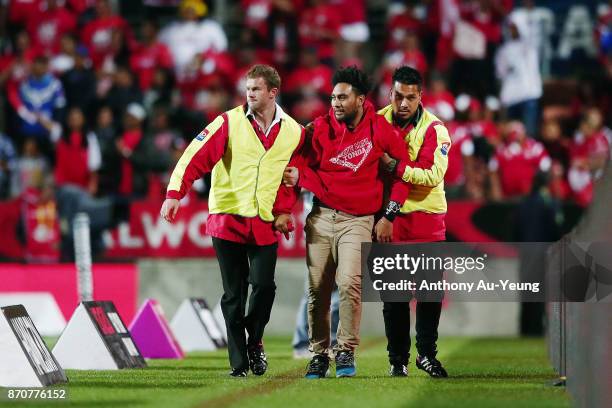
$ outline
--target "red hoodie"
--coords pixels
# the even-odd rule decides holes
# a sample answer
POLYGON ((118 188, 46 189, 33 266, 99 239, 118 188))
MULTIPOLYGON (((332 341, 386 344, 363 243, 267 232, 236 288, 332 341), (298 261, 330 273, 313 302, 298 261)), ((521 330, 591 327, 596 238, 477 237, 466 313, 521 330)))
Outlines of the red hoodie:
MULTIPOLYGON (((331 109, 327 115, 314 119, 314 130, 309 148, 305 148, 302 154, 303 161, 298 165, 300 173, 299 186, 311 190, 324 205, 356 216, 371 215, 379 211, 383 204, 383 175, 379 173, 379 160, 384 152, 399 160, 409 160, 406 144, 384 117, 376 113, 372 104, 366 100, 364 107, 364 116, 355 129, 349 130, 345 124, 337 121, 331 109)), ((409 185, 398 179, 393 180, 390 200, 402 203, 407 199, 409 185)))

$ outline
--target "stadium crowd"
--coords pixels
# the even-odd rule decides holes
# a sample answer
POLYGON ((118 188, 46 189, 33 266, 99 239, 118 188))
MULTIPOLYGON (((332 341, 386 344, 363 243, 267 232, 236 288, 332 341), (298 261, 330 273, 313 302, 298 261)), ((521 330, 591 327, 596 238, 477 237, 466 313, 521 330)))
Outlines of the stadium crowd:
MULTIPOLYGON (((227 3, 238 29, 230 33, 228 27, 213 18, 216 3, 199 0, 143 0, 144 14, 128 21, 121 12, 122 4, 108 0, 12 0, 0 2, 0 33, 2 38, 0 60, 1 115, 0 120, 0 200, 20 198, 28 205, 50 204, 49 211, 68 208, 60 199, 95 203, 97 199, 112 200, 114 213, 121 212, 130 200, 147 197, 162 200, 171 170, 189 142, 214 117, 244 100, 244 75, 251 65, 261 62, 276 66, 282 77, 280 104, 302 125, 328 110, 333 68, 354 64, 367 70, 378 85, 370 97, 379 108, 387 104, 392 71, 403 64, 417 68, 427 80, 423 104, 447 124, 453 143, 445 181, 448 197, 481 200, 515 200, 531 193, 535 173, 544 172, 548 175, 545 185, 551 197, 586 207, 592 199, 593 185, 609 159, 612 142, 609 89, 612 78, 612 8, 601 5, 593 34, 597 63, 576 81, 552 76, 545 57, 544 34, 549 28, 546 11, 531 0, 423 0, 389 1, 381 36, 374 36, 377 28, 368 17, 365 0, 241 0, 227 3)), ((195 185, 201 196, 207 195, 207 183, 203 180, 195 185)))

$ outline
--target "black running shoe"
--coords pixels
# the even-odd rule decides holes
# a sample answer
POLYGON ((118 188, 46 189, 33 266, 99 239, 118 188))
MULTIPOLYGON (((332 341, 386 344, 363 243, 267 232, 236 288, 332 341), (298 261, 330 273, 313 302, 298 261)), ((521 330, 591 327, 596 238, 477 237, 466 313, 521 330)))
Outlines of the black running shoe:
POLYGON ((247 350, 249 362, 249 366, 253 374, 259 376, 263 375, 266 371, 268 367, 267 359, 262 344, 258 344, 258 345, 250 347, 247 350))
POLYGON ((247 377, 247 374, 248 370, 246 369, 232 369, 232 370, 229 375, 232 377, 247 377))
POLYGON ((416 361, 416 367, 428 373, 430 377, 439 378, 445 378, 449 376, 446 371, 443 367, 440 361, 433 356, 422 356, 418 355, 416 361))
POLYGON ((404 364, 400 362, 391 362, 389 372, 390 376, 395 377, 407 377, 408 375, 408 370, 407 365, 404 364))
POLYGON ((336 378, 347 377, 354 377, 356 374, 355 362, 354 353, 350 351, 343 350, 336 353, 335 359, 336 367, 336 378))
POLYGON ((315 354, 313 358, 310 361, 307 367, 307 372, 304 378, 310 379, 314 379, 325 378, 329 373, 329 365, 330 361, 328 356, 325 354, 315 354))

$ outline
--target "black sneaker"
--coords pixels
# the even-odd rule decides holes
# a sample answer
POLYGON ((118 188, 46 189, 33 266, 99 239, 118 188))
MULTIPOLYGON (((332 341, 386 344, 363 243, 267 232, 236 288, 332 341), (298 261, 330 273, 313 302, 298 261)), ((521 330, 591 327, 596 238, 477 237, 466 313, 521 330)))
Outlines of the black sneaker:
POLYGON ((249 366, 253 374, 259 376, 263 375, 266 371, 268 367, 267 359, 262 344, 261 344, 251 347, 247 350, 249 362, 249 366))
POLYGON ((408 375, 408 370, 407 365, 404 364, 400 362, 391 362, 389 372, 390 376, 395 377, 407 377, 408 375))
POLYGON ((422 356, 418 355, 416 361, 416 367, 428 373, 431 377, 438 378, 445 378, 449 376, 446 371, 443 367, 440 361, 433 356, 422 356))
POLYGON ((336 378, 347 377, 352 377, 356 375, 355 361, 353 352, 344 350, 336 353, 335 359, 336 367, 336 378))
POLYGON ((304 378, 310 379, 314 379, 325 378, 329 373, 329 365, 330 361, 328 356, 325 354, 315 354, 313 358, 310 361, 307 367, 307 372, 304 378))
POLYGON ((246 369, 232 369, 232 370, 229 375, 232 377, 247 377, 247 374, 248 370, 246 369))

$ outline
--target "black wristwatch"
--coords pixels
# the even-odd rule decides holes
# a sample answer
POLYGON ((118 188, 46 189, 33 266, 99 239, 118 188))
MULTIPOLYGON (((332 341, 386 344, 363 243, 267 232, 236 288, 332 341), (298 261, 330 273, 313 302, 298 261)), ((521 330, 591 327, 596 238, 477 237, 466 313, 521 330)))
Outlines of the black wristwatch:
POLYGON ((383 217, 387 219, 388 221, 393 222, 395 218, 400 212, 400 204, 394 201, 389 201, 384 211, 383 217))

